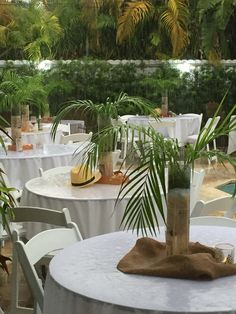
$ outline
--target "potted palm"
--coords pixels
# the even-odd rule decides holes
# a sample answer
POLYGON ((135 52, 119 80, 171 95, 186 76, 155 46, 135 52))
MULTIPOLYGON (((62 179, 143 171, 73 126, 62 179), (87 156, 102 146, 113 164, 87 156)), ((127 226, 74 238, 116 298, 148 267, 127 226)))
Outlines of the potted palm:
MULTIPOLYGON (((222 151, 216 150, 207 151, 205 146, 222 135, 228 135, 229 132, 236 129, 236 119, 230 122, 231 115, 235 113, 236 105, 235 104, 221 123, 214 131, 210 131, 215 118, 219 114, 223 104, 223 99, 216 112, 211 123, 207 129, 202 129, 194 146, 188 144, 182 149, 177 140, 167 140, 161 135, 151 128, 138 128, 132 126, 142 137, 147 139, 145 149, 140 151, 139 162, 132 167, 129 174, 129 180, 125 180, 121 186, 117 202, 121 200, 129 194, 130 197, 121 222, 124 228, 136 230, 137 234, 148 235, 146 234, 157 235, 157 231, 161 218, 167 226, 166 238, 167 242, 167 253, 171 255, 174 254, 184 254, 188 252, 189 214, 189 194, 191 175, 193 172, 195 160, 204 157, 211 159, 216 155, 219 163, 229 162, 236 171, 236 159, 231 157, 222 151), (168 167, 168 182, 169 190, 168 192, 166 181, 166 170, 168 167)), ((96 160, 101 152, 100 145, 103 147, 103 143, 112 135, 119 131, 117 127, 105 128, 101 134, 94 138, 94 145, 84 153, 88 156, 88 165, 96 160)), ((124 127, 129 132, 130 126, 124 127)), ((236 196, 236 185, 234 194, 236 196)))
POLYGON ((60 111, 55 118, 52 129, 52 135, 55 139, 56 130, 60 122, 69 112, 73 111, 77 111, 82 109, 85 113, 96 118, 97 119, 98 131, 97 135, 95 135, 95 142, 99 140, 99 145, 94 146, 90 149, 95 149, 98 151, 92 156, 96 156, 94 160, 90 159, 94 165, 90 165, 94 167, 99 159, 99 166, 102 176, 105 181, 113 176, 112 157, 112 153, 115 147, 115 143, 118 139, 121 132, 122 125, 116 126, 118 127, 113 126, 112 119, 117 119, 120 106, 129 105, 138 109, 144 113, 152 113, 153 111, 151 104, 146 100, 139 97, 129 96, 125 93, 121 92, 115 100, 109 98, 108 97, 104 103, 95 103, 90 100, 82 100, 72 101, 66 104, 64 108, 60 111), (97 156, 99 157, 97 161, 97 156), (114 132, 112 131, 114 128, 114 132))
MULTIPOLYGON (((6 71, 3 76, 2 81, 0 84, 0 107, 2 111, 6 110, 7 111, 11 110, 11 134, 12 140, 14 145, 18 146, 22 146, 23 145, 16 145, 18 141, 21 144, 21 130, 28 131, 29 129, 29 104, 39 107, 39 111, 42 110, 44 104, 46 104, 46 93, 42 82, 42 78, 40 75, 30 76, 21 76, 16 73, 12 71, 6 71)), ((22 150, 22 147, 18 148, 22 150)))
POLYGON ((158 68, 155 72, 144 78, 141 82, 142 85, 150 90, 152 94, 152 97, 158 98, 159 94, 161 94, 161 112, 162 116, 166 117, 169 113, 168 106, 169 106, 168 101, 168 94, 171 89, 173 89, 180 85, 181 79, 180 81, 180 76, 179 72, 176 68, 172 68, 170 64, 164 64, 158 68))
MULTIPOLYGON (((156 233, 156 228, 159 224, 157 213, 158 210, 167 226, 166 231, 166 236, 167 254, 171 255, 176 254, 186 254, 188 250, 189 216, 189 196, 191 176, 195 160, 204 157, 211 159, 216 155, 220 163, 229 162, 236 171, 236 160, 225 153, 217 150, 206 151, 206 145, 222 135, 228 135, 231 129, 236 129, 236 120, 230 123, 230 118, 236 109, 236 104, 231 110, 219 126, 214 132, 210 131, 215 118, 220 112, 223 102, 223 100, 215 113, 212 123, 207 130, 203 129, 200 133, 197 141, 195 145, 187 145, 184 149, 180 148, 177 141, 173 140, 167 140, 150 128, 142 131, 147 133, 152 143, 141 157, 139 165, 132 170, 131 175, 131 179, 127 183, 122 185, 119 196, 121 199, 132 191, 133 195, 129 201, 123 216, 122 222, 125 228, 137 229, 137 233, 147 234, 148 230, 152 235, 156 233), (166 188, 165 170, 168 166, 169 178, 169 192, 166 188), (143 182, 137 194, 136 190, 137 180, 143 182), (165 207, 167 204, 167 216, 165 213, 165 207), (185 195, 188 190, 188 196, 185 195)), ((234 195, 236 194, 236 187, 234 195)))
MULTIPOLYGON (((12 209, 15 205, 14 198, 13 199, 11 192, 15 189, 10 187, 6 186, 3 175, 4 175, 3 171, 4 170, 0 168, 0 201, 1 199, 0 206, 0 230, 6 230, 9 235, 11 235, 10 228, 8 222, 9 221, 13 220, 14 217, 12 209)), ((2 255, 0 253, 0 267, 8 273, 8 268, 6 262, 10 260, 10 258, 2 255)), ((8 136, 7 132, 1 126, 2 125, 6 125, 8 124, 6 120, 0 116, 0 130, 3 133, 7 136, 8 136)), ((0 134, 0 142, 4 150, 5 149, 6 150, 2 136, 0 134)), ((0 234, 0 241, 2 237, 1 231, 0 234)))

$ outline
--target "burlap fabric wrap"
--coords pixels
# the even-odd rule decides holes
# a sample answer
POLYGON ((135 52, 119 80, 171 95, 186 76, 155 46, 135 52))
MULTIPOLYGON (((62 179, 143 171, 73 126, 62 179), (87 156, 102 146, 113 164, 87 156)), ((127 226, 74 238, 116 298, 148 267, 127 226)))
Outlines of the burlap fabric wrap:
POLYGON ((220 263, 215 260, 215 252, 214 248, 205 246, 197 242, 189 244, 189 255, 178 255, 166 256, 166 249, 165 244, 150 238, 146 237, 144 238, 138 239, 135 245, 120 261, 117 266, 119 270, 125 273, 147 275, 163 277, 190 279, 213 279, 236 274, 236 264, 226 264, 220 263))

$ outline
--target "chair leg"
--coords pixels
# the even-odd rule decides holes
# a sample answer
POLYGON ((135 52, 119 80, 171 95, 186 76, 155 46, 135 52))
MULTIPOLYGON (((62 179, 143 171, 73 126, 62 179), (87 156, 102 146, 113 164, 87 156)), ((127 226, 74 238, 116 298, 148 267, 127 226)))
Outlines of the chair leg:
POLYGON ((25 307, 19 306, 19 287, 20 275, 19 266, 17 260, 17 254, 13 245, 13 249, 12 268, 11 289, 11 308, 10 313, 13 314, 27 314, 34 313, 34 309, 25 307))

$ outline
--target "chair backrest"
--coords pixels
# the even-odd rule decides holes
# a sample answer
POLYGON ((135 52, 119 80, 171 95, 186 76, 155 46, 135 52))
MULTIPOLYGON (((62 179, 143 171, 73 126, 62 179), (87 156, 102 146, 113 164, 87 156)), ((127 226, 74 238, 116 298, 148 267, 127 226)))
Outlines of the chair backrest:
POLYGON ((192 183, 190 189, 190 215, 194 208, 197 201, 198 201, 200 188, 201 188, 205 175, 205 171, 206 170, 202 169, 201 170, 193 172, 192 183))
MULTIPOLYGON (((77 226, 71 219, 68 208, 64 208, 60 211, 45 208, 24 206, 25 207, 17 207, 13 208, 14 216, 14 222, 32 222, 45 223, 59 227, 63 227, 69 230, 73 229, 73 234, 75 234, 77 241, 83 240, 81 234, 77 226)), ((18 255, 15 246, 13 246, 12 277, 11 302, 11 314, 23 313, 18 301, 19 292, 19 288, 18 255)), ((13 231, 13 239, 15 233, 15 240, 20 241, 18 232, 13 231)), ((39 249, 39 254, 45 248, 39 248, 35 247, 37 251, 39 249)), ((51 244, 47 244, 46 248, 48 249, 51 244)), ((62 246, 64 240, 59 238, 58 241, 62 240, 62 246)), ((54 230, 59 230, 61 228, 53 229, 54 230)), ((37 291, 41 289, 36 288, 37 291)), ((53 234, 56 235, 57 231, 53 234)), ((27 243, 32 240, 30 239, 27 243)))
POLYGON ((35 236, 29 240, 26 244, 19 239, 19 234, 15 231, 13 232, 14 246, 17 256, 19 262, 23 270, 25 276, 29 285, 34 298, 35 302, 39 307, 42 313, 43 311, 43 304, 44 294, 43 289, 40 278, 38 276, 34 266, 40 260, 49 253, 58 250, 65 248, 67 246, 80 240, 78 237, 77 230, 73 227, 71 228, 62 228, 47 230, 40 233, 35 236))
POLYGON ((232 115, 230 121, 230 123, 234 123, 233 124, 233 125, 231 124, 231 128, 234 125, 234 130, 232 130, 229 134, 228 139, 228 143, 227 154, 230 154, 234 152, 235 150, 236 152, 236 115, 232 115))
POLYGON ((65 144, 79 142, 86 142, 84 141, 90 142, 92 137, 93 132, 88 132, 90 133, 76 133, 68 135, 61 135, 60 142, 61 144, 65 144))
POLYGON ((208 119, 203 129, 204 130, 202 134, 202 137, 205 133, 206 131, 209 134, 213 133, 218 124, 220 120, 220 116, 219 116, 215 117, 214 121, 213 122, 213 118, 208 118, 208 119), (207 129, 209 128, 210 128, 208 132, 207 129))
POLYGON ((232 218, 234 214, 236 211, 236 199, 231 196, 226 196, 215 199, 206 202, 201 200, 202 201, 197 201, 192 212, 191 217, 205 216, 208 215, 224 215, 225 217, 232 218))
POLYGON ((193 225, 200 225, 215 226, 219 226, 232 227, 236 228, 236 220, 225 217, 207 216, 202 216, 200 217, 196 217, 190 218, 190 224, 193 225))

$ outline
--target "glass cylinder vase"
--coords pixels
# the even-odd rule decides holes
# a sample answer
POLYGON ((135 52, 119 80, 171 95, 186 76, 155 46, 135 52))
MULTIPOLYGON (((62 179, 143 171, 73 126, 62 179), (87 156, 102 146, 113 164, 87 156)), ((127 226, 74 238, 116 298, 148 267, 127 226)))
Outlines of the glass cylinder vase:
POLYGON ((24 132, 29 132, 30 128, 29 115, 29 105, 22 105, 21 114, 22 119, 22 123, 21 130, 24 132))
POLYGON ((166 245, 167 255, 188 254, 189 242, 189 229, 190 207, 190 191, 191 175, 191 171, 190 167, 181 167, 176 171, 169 170, 169 188, 167 200, 167 215, 166 238, 166 245))
MULTIPOLYGON (((103 177, 109 177, 113 176, 113 145, 113 134, 110 134, 99 144, 102 145, 102 149, 101 156, 99 160, 99 169, 103 177)), ((98 129, 99 133, 104 132, 105 129, 110 127, 112 126, 111 117, 109 117, 105 115, 98 115, 97 124, 98 122, 98 129)))
POLYGON ((22 151, 22 147, 21 132, 21 122, 22 124, 21 117, 21 106, 19 105, 13 105, 11 109, 11 130, 12 144, 16 146, 16 150, 18 151, 22 151))
POLYGON ((162 115, 163 117, 167 117, 168 115, 168 92, 166 89, 162 94, 161 102, 162 101, 161 107, 162 115))

